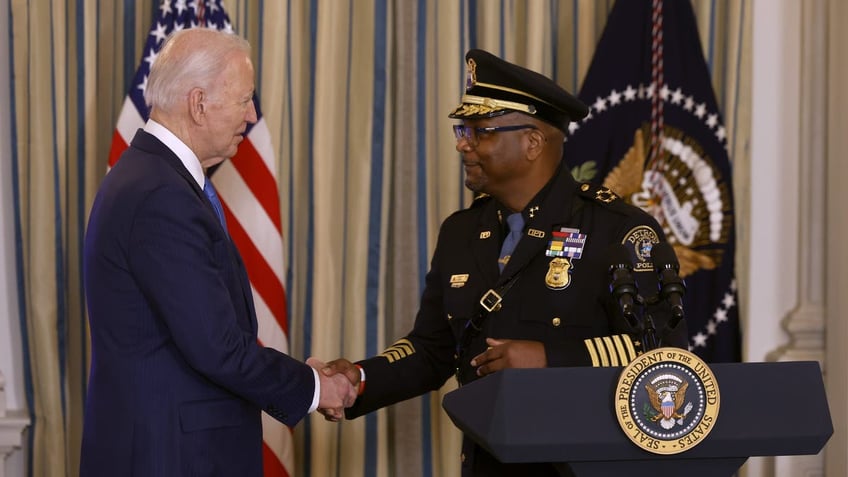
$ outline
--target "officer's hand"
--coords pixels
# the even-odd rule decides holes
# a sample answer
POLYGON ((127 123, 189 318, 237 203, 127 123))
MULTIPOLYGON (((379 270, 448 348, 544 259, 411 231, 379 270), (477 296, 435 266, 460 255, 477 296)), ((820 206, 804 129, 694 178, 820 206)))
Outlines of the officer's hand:
POLYGON ((471 366, 476 367, 476 375, 483 376, 507 368, 541 368, 547 366, 545 350, 542 342, 523 340, 502 340, 487 338, 488 350, 474 357, 471 362, 471 366))
POLYGON ((352 406, 357 398, 360 378, 360 373, 353 363, 343 358, 331 361, 325 364, 314 358, 309 358, 306 363, 314 367, 319 373, 321 381, 321 397, 323 400, 325 381, 332 381, 338 386, 338 379, 345 383, 344 389, 343 402, 341 407, 328 407, 324 406, 319 402, 318 412, 322 414, 326 420, 333 422, 338 422, 344 418, 344 413, 343 408, 352 406))
POLYGON ((343 374, 350 382, 354 388, 359 388, 361 375, 359 369, 352 363, 348 359, 340 358, 326 363, 326 367, 322 370, 326 376, 331 376, 337 374, 343 374))

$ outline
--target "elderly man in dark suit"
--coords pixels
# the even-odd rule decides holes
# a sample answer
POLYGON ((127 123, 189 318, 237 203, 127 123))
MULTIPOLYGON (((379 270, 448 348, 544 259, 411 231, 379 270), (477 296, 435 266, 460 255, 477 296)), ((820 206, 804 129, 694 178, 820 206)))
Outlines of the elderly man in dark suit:
POLYGON ((151 109, 150 119, 100 186, 92 208, 84 246, 84 274, 93 352, 85 413, 80 476, 129 476, 232 475, 260 477, 262 473, 261 409, 291 427, 318 407, 339 410, 355 398, 355 391, 347 379, 317 374, 313 367, 257 343, 257 322, 251 290, 241 257, 228 236, 219 203, 205 174, 206 169, 234 155, 248 124, 258 120, 253 102, 254 74, 248 42, 234 35, 207 29, 189 29, 174 34, 163 47, 151 69, 144 97, 151 109))
MULTIPOLYGON (((329 363, 324 373, 344 372, 360 391, 354 406, 345 411, 350 419, 440 387, 454 374, 461 385, 506 368, 618 365, 631 361, 640 350, 641 337, 610 294, 610 260, 617 251, 631 267, 641 290, 657 290, 657 277, 650 258, 651 247, 663 239, 662 231, 651 215, 621 200, 611 190, 576 182, 562 162, 563 142, 570 123, 586 116, 588 108, 548 78, 478 49, 466 54, 467 78, 465 95, 450 117, 463 121, 453 126, 466 175, 465 185, 478 196, 471 206, 450 216, 442 224, 413 330, 378 356, 354 363, 341 359, 329 363)), ((550 464, 504 464, 466 437, 461 455, 463 476, 555 476, 559 473, 550 464)), ((686 323, 671 321, 668 305, 651 306, 660 345, 686 347, 686 323)))

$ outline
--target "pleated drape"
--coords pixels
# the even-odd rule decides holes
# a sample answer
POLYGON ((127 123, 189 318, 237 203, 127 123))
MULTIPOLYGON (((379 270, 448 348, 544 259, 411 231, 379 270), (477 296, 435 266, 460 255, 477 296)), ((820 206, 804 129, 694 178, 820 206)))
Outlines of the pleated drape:
MULTIPOLYGON (((483 48, 548 75, 574 93, 578 91, 613 0, 223 0, 236 31, 253 43, 257 89, 279 163, 279 185, 286 256, 291 354, 296 357, 360 359, 377 353, 411 328, 440 221, 469 202, 447 113, 457 104, 465 82, 464 53, 469 47, 483 48)), ((33 476, 76 476, 88 356, 80 265, 81 245, 88 209, 103 174, 116 119, 132 74, 145 53, 141 51, 157 1, 151 0, 11 0, 14 128, 13 152, 22 325, 26 357, 27 401, 34 419, 31 466, 33 476)), ((441 396, 456 385, 452 381, 442 390, 340 425, 312 415, 296 428, 296 476, 459 476, 459 434, 441 409, 441 396)), ((750 1, 693 0, 705 53, 728 131, 732 162, 746 161, 750 112, 750 1)))

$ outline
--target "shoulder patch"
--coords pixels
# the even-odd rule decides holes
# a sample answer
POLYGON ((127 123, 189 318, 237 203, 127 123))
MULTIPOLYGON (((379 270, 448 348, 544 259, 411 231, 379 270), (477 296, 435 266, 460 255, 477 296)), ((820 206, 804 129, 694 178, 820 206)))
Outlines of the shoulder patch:
POLYGON ((579 188, 581 195, 588 198, 601 203, 608 204, 619 200, 621 198, 610 189, 602 186, 597 186, 587 183, 582 183, 579 188))
POLYGON ((627 232, 621 242, 629 250, 633 264, 633 270, 636 272, 653 271, 653 263, 651 259, 651 251, 654 245, 659 243, 659 236, 653 228, 647 225, 639 225, 627 232))

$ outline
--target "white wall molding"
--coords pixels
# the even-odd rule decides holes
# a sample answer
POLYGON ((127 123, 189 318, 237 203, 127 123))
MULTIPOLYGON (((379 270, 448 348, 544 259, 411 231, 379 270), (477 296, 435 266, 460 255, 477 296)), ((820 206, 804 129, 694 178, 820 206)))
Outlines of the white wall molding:
POLYGON ((797 230, 799 247, 797 257, 799 275, 797 305, 783 320, 782 326, 790 337, 789 343, 770 353, 769 358, 774 361, 815 360, 823 364, 825 349, 825 262, 824 255, 826 240, 825 218, 827 181, 826 166, 826 129, 827 93, 826 88, 827 58, 820 53, 826 50, 826 37, 827 19, 826 6, 822 1, 800 3, 801 41, 800 91, 796 91, 800 110, 798 164, 799 209, 797 230))
POLYGON ((29 420, 22 411, 7 411, 6 407, 5 390, 5 380, 1 372, 0 375, 0 477, 5 477, 5 462, 7 457, 21 448, 23 432, 29 426, 29 420))
MULTIPOLYGON (((800 78, 800 88, 795 92, 788 91, 787 96, 799 102, 798 161, 798 223, 794 232, 798 235, 797 266, 798 273, 797 306, 782 320, 782 326, 790 338, 789 343, 770 353, 768 359, 778 361, 819 361, 824 369, 825 355, 825 287, 826 207, 827 179, 826 166, 827 56, 820 54, 827 49, 827 5, 821 0, 800 3, 800 16, 797 20, 800 24, 800 68, 797 72, 800 78)), ((793 456, 780 456, 773 459, 774 477, 814 477, 824 475, 824 454, 793 456)))

